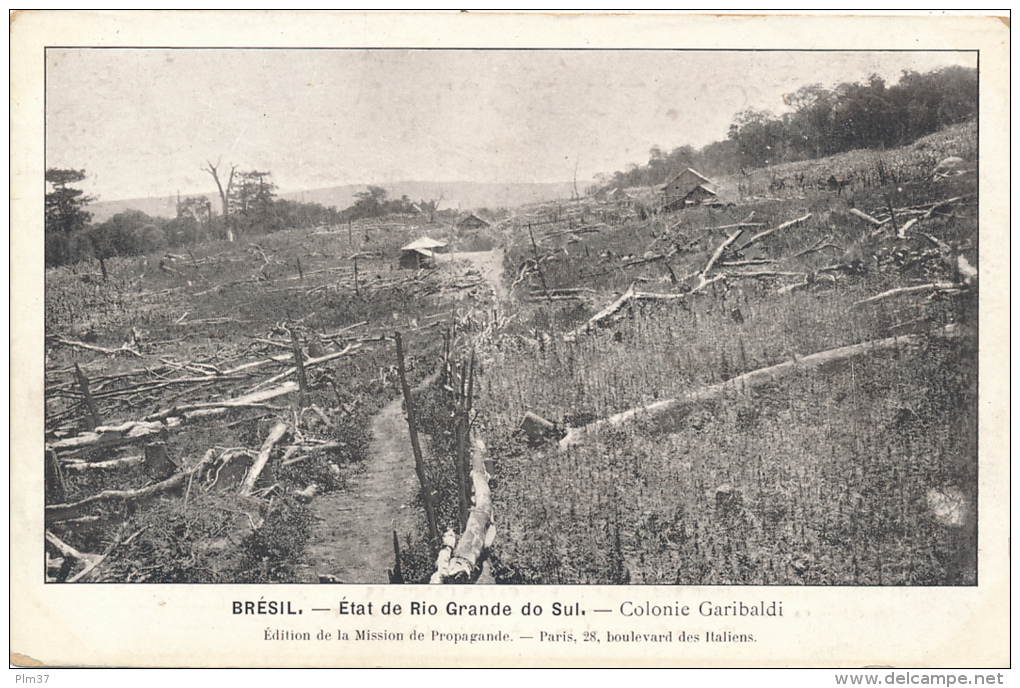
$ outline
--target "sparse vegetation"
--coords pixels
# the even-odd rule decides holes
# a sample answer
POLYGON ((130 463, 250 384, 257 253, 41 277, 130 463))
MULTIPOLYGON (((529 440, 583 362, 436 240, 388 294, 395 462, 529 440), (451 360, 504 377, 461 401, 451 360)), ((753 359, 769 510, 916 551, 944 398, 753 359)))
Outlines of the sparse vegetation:
MULTIPOLYGON (((370 188, 336 225, 285 229, 265 213, 280 206, 264 173, 243 173, 230 194, 252 201, 233 216, 234 242, 221 237, 203 203, 181 202, 187 217, 138 244, 151 219, 127 212, 89 230, 94 238, 89 259, 47 270, 46 433, 59 469, 49 476, 49 579, 130 582, 290 582, 308 580, 308 552, 316 527, 314 500, 353 488, 370 454, 370 420, 400 393, 390 335, 403 331, 411 385, 442 369, 437 382, 417 390, 418 420, 426 435, 425 475, 433 488, 438 531, 462 528, 457 428, 466 391, 449 377, 474 349, 478 358, 469 428, 488 443, 498 537, 486 555, 496 582, 578 584, 968 585, 976 582, 977 175, 932 176, 935 163, 950 155, 974 161, 976 127, 964 122, 900 148, 855 151, 763 168, 718 181, 735 192, 730 202, 664 213, 654 190, 620 200, 577 199, 490 213, 491 227, 456 231, 435 204, 388 200, 383 189, 370 188), (563 432, 809 355, 908 334, 910 343, 677 407, 680 411, 597 428, 569 447, 556 444, 563 432), (448 261, 431 271, 397 270, 399 248, 424 232, 450 238, 464 251, 500 249, 505 257, 495 304, 476 269, 448 261), (131 420, 158 424, 144 444, 98 441, 80 450, 73 443, 95 429, 131 420), (520 429, 529 410, 554 428, 544 445, 520 429), (234 489, 260 452, 269 458, 249 494, 234 489), (156 494, 134 494, 198 467, 188 479, 156 494), (131 491, 130 498, 81 504, 104 490, 131 491), (285 441, 266 443, 280 421, 286 424, 285 441), (179 229, 204 242, 176 244, 179 229), (635 297, 606 309, 626 292, 635 297)), ((415 501, 411 529, 396 533, 401 582, 424 583, 434 571, 437 548, 415 501)))

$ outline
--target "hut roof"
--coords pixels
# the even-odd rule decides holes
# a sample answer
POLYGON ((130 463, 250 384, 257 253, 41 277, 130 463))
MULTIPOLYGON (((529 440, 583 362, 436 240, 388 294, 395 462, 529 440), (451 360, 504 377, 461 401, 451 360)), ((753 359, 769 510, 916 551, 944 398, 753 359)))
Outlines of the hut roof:
POLYGON ((402 251, 408 251, 410 250, 422 252, 424 250, 427 255, 433 255, 429 249, 447 247, 446 243, 432 239, 428 237, 422 237, 401 248, 402 251))
POLYGON ((693 175, 704 182, 710 182, 710 180, 693 169, 689 167, 669 179, 670 183, 682 176, 690 174, 693 175))
POLYGON ((490 223, 474 214, 470 214, 460 220, 459 220, 457 224, 458 226, 475 224, 476 225, 480 224, 488 227, 490 223))

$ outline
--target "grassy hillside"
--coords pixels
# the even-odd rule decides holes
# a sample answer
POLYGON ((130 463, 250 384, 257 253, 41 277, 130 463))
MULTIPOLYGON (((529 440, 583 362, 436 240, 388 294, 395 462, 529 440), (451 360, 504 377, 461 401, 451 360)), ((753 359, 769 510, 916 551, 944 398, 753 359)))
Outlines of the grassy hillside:
POLYGON ((497 576, 508 582, 583 583, 922 585, 973 584, 976 579, 976 291, 960 283, 959 256, 977 266, 976 174, 933 180, 934 163, 950 154, 974 154, 973 130, 962 127, 919 142, 906 150, 854 153, 759 172, 732 205, 642 216, 649 208, 591 203, 548 205, 518 216, 509 235, 508 277, 521 304, 504 336, 486 353, 480 400, 487 436, 500 457, 497 509, 505 534, 493 549, 497 576), (535 412, 565 431, 620 412, 688 395, 746 373, 836 348, 918 333, 922 343, 855 358, 660 416, 640 415, 635 422, 587 433, 579 447, 531 446, 520 425, 526 411, 535 412), (637 300, 586 330, 582 325, 633 285, 637 290, 674 298, 637 300), (747 224, 705 277, 719 277, 700 291, 705 266, 742 222, 747 224), (832 191, 818 183, 837 173, 850 183, 832 191), (860 303, 889 289, 919 287, 872 303, 860 303), (754 236, 803 218, 744 247, 754 236), (947 324, 960 337, 940 337, 947 324))

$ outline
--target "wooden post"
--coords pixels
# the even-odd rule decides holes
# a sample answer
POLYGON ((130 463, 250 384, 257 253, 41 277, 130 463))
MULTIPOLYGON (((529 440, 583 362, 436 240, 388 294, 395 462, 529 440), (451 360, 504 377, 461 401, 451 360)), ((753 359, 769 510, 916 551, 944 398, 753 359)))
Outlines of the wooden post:
POLYGON ((538 271, 545 295, 551 301, 552 301, 540 262, 537 248, 537 244, 534 237, 531 225, 529 222, 529 233, 533 250, 533 254, 535 259, 536 267, 538 271))
POLYGON ((390 573, 390 582, 393 584, 403 584, 404 582, 402 572, 400 552, 399 542, 396 530, 392 530, 393 540, 393 544, 395 559, 395 564, 393 569, 390 573))
POLYGON ((102 424, 97 407, 89 389, 89 381, 77 363, 75 363, 75 375, 84 398, 84 403, 89 415, 85 417, 87 431, 91 431, 102 424))
POLYGON ((471 440, 470 436, 471 428, 470 416, 472 407, 475 363, 475 352, 473 348, 467 374, 467 389, 464 399, 462 417, 463 428, 462 432, 464 445, 461 454, 461 462, 465 485, 464 491, 466 496, 465 501, 465 509, 462 515, 462 528, 466 526, 468 518, 471 493, 470 477, 471 463, 470 450, 471 440))
POLYGON ((444 333, 444 349, 443 358, 442 377, 439 382, 440 386, 442 386, 450 383, 452 376, 450 368, 450 344, 452 333, 450 329, 447 329, 444 333))
POLYGON ((298 256, 297 261, 297 266, 299 274, 299 280, 303 282, 304 277, 303 276, 303 271, 300 259, 298 256))
POLYGON ((166 444, 162 442, 158 443, 147 445, 144 452, 144 466, 148 474, 154 479, 160 481, 166 480, 172 476, 177 472, 178 468, 169 457, 166 444))
POLYGON ((465 385, 467 376, 466 363, 461 365, 461 371, 457 394, 457 400, 454 413, 455 451, 455 465, 458 493, 459 521, 460 531, 466 526, 469 513, 469 507, 467 487, 468 473, 465 469, 467 464, 468 442, 466 416, 466 396, 465 385))
POLYGON ((470 413, 472 406, 475 367, 475 351, 472 347, 469 369, 467 397, 467 409, 470 413))
POLYGON ((349 246, 353 247, 352 221, 350 217, 348 220, 348 226, 349 246))
POLYGON ((66 498, 66 487, 57 454, 51 449, 46 449, 45 454, 44 483, 45 498, 47 503, 62 503, 66 498))
POLYGON ((356 295, 360 296, 359 286, 358 281, 358 257, 356 254, 353 258, 354 274, 354 284, 356 295))
POLYGON ((397 331, 394 335, 396 347, 399 375, 406 408, 409 432, 415 463, 415 469, 420 485, 424 503, 429 531, 430 546, 434 548, 439 542, 439 537, 433 501, 434 497, 430 483, 426 474, 417 432, 414 405, 412 394, 406 378, 401 334, 397 331))
POLYGON ((292 348, 298 380, 300 393, 299 398, 299 403, 302 408, 308 406, 308 397, 309 389, 304 364, 304 360, 299 341, 297 335, 294 330, 290 330, 292 342, 292 348))
POLYGON ((888 193, 885 197, 886 199, 888 208, 890 216, 890 222, 895 234, 899 235, 899 230, 897 229, 897 225, 896 216, 891 197, 888 193))

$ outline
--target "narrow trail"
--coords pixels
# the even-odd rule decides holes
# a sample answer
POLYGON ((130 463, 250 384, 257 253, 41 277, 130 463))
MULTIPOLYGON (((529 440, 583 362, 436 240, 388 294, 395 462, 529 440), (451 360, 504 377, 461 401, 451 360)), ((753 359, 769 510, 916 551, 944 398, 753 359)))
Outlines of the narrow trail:
POLYGON ((402 408, 402 399, 398 398, 388 404, 373 418, 368 459, 362 471, 355 475, 345 490, 330 493, 313 501, 311 507, 314 519, 305 558, 312 575, 327 574, 335 577, 339 582, 351 584, 388 584, 387 570, 395 566, 391 535, 395 529, 402 541, 415 517, 411 504, 418 491, 407 425, 402 408))
MULTIPOLYGON (((385 406, 372 420, 369 455, 363 468, 353 476, 345 489, 316 498, 311 505, 313 521, 304 557, 305 575, 312 583, 321 575, 332 576, 338 582, 348 584, 389 584, 387 570, 394 567, 393 533, 395 529, 401 542, 416 524, 416 513, 412 503, 419 491, 407 424, 403 411, 402 398, 397 398, 385 406)), ((508 297, 501 280, 503 255, 501 249, 492 251, 451 254, 451 259, 468 261, 492 286, 497 303, 508 297)))
POLYGON ((459 252, 448 254, 451 260, 467 260, 493 288, 496 302, 504 302, 508 296, 507 291, 502 282, 503 262, 503 250, 495 249, 490 251, 474 252, 459 252))

